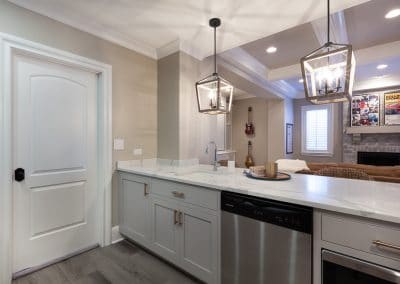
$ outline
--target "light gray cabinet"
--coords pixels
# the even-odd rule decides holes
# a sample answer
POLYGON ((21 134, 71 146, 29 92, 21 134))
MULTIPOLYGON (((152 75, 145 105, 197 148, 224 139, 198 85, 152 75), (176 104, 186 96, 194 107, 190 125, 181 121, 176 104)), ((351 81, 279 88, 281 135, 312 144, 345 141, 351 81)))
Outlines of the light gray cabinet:
POLYGON ((146 247, 167 260, 203 281, 207 283, 219 283, 220 276, 220 214, 219 207, 220 193, 215 190, 187 185, 159 179, 149 178, 127 173, 120 173, 119 193, 120 207, 120 232, 130 239, 146 247))
POLYGON ((181 267, 185 270, 194 275, 198 275, 199 278, 208 283, 218 283, 217 280, 220 254, 219 253, 219 216, 210 210, 208 210, 192 206, 182 205, 180 208, 180 222, 181 240, 180 245, 181 263, 181 267))
POLYGON ((152 250, 161 256, 167 259, 174 264, 179 265, 179 259, 180 255, 179 250, 180 239, 179 230, 179 217, 178 204, 175 202, 158 198, 154 196, 150 196, 150 205, 151 211, 150 215, 151 235, 151 244, 152 250))
POLYGON ((320 210, 314 210, 314 231, 313 240, 314 244, 313 248, 314 254, 313 260, 314 270, 314 284, 321 284, 321 250, 326 250, 378 265, 384 267, 400 271, 400 250, 398 249, 400 245, 400 225, 398 224, 338 213, 331 212, 320 210))
POLYGON ((149 213, 149 195, 150 179, 143 177, 129 174, 121 173, 119 181, 119 227, 120 233, 143 245, 148 246, 150 238, 149 213))

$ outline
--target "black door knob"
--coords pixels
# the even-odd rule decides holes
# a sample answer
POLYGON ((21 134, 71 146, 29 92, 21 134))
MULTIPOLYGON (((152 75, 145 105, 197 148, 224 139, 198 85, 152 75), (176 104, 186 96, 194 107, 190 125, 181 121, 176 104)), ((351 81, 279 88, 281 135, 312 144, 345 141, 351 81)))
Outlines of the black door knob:
POLYGON ((15 171, 14 177, 17 182, 20 182, 24 180, 25 178, 25 172, 23 168, 17 168, 15 171))

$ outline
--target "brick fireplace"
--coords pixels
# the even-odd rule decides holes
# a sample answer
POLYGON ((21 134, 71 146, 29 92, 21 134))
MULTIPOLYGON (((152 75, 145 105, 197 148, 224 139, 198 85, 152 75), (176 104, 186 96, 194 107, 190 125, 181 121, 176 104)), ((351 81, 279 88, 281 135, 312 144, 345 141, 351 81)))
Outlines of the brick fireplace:
MULTIPOLYGON (((350 163, 358 163, 358 152, 379 152, 400 153, 400 133, 391 134, 361 134, 361 138, 356 144, 353 140, 352 135, 347 134, 343 134, 343 162, 350 163)), ((350 112, 348 103, 343 103, 343 129, 350 125, 350 112)))

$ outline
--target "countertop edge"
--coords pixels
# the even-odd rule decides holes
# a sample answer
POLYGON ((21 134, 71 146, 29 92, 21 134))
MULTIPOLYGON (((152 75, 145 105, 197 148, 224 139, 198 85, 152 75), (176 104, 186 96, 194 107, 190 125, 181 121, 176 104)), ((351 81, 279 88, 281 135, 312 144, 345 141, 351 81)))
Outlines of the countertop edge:
POLYGON ((398 224, 400 224, 400 216, 389 215, 378 213, 354 209, 338 205, 334 205, 316 202, 307 200, 292 198, 266 193, 261 194, 259 193, 236 188, 225 187, 211 184, 192 181, 184 179, 180 179, 178 175, 174 177, 162 175, 152 172, 146 171, 142 169, 139 170, 130 168, 117 167, 116 171, 135 174, 143 176, 151 177, 176 182, 191 185, 202 187, 213 190, 223 191, 227 191, 244 194, 251 196, 259 197, 284 202, 300 205, 311 207, 315 209, 328 211, 336 213, 340 213, 355 216, 388 222, 398 224))

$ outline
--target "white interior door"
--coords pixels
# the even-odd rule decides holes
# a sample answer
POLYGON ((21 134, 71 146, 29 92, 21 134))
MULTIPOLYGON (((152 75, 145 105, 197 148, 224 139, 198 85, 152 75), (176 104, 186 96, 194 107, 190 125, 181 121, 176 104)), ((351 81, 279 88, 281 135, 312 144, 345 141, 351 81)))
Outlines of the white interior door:
POLYGON ((45 264, 61 257, 99 243, 99 235, 97 214, 97 75, 77 68, 25 55, 14 55, 13 62, 13 148, 14 167, 25 169, 25 180, 18 182, 14 180, 14 194, 13 199, 14 217, 13 268, 14 272, 45 264))

